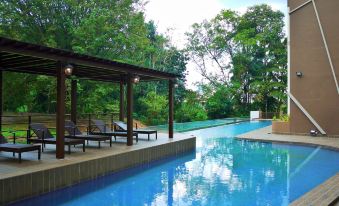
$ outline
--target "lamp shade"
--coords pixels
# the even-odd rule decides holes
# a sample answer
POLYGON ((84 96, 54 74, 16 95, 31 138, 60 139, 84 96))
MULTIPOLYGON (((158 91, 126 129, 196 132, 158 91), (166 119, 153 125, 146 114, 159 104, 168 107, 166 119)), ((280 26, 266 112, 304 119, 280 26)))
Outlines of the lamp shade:
POLYGON ((70 64, 69 64, 65 66, 65 75, 69 76, 72 75, 73 70, 73 66, 70 64))

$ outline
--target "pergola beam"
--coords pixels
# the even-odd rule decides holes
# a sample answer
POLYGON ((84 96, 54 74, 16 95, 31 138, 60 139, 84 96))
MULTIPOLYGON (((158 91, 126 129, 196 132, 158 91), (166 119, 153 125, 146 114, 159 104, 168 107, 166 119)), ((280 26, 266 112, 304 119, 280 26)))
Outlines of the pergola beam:
POLYGON ((168 88, 169 90, 169 97, 168 95, 169 103, 169 112, 168 125, 169 138, 173 138, 173 129, 174 113, 174 82, 173 80, 169 80, 168 88))
POLYGON ((132 76, 130 73, 127 77, 127 144, 128 146, 132 146, 133 144, 133 107, 133 81, 132 76))
POLYGON ((51 67, 55 68, 55 63, 48 61, 40 61, 42 62, 38 62, 27 64, 29 63, 12 64, 13 65, 7 64, 3 64, 2 66, 6 68, 15 69, 19 69, 24 68, 22 69, 29 68, 53 68, 51 67))
MULTIPOLYGON (((2 130, 2 121, 3 105, 3 72, 4 71, 0 70, 0 134, 2 130)), ((0 58, 0 62, 1 64, 1 60, 0 58)))
POLYGON ((119 109, 120 107, 119 112, 119 121, 124 121, 125 112, 124 109, 124 96, 125 94, 124 83, 125 85, 123 77, 121 77, 120 82, 120 94, 119 109))
POLYGON ((77 121, 77 80, 73 79, 71 82, 71 121, 74 122, 75 125, 77 121))
POLYGON ((56 70, 57 70, 57 102, 56 123, 56 158, 59 159, 63 159, 64 157, 64 143, 65 123, 65 94, 66 90, 65 79, 65 74, 62 62, 58 62, 56 70))
POLYGON ((87 66, 99 68, 104 68, 113 72, 127 72, 127 73, 150 76, 161 79, 175 78, 177 75, 173 74, 136 66, 109 60, 77 54, 65 51, 61 54, 59 49, 46 48, 41 46, 39 48, 31 47, 27 47, 26 45, 14 47, 6 44, 2 45, 0 40, 0 47, 3 52, 16 53, 14 54, 29 56, 46 59, 63 62, 69 62, 73 64, 85 65, 87 66))
POLYGON ((25 66, 30 65, 37 65, 50 64, 54 64, 55 66, 55 62, 50 60, 46 60, 37 58, 28 58, 22 61, 17 60, 5 61, 2 62, 2 66, 13 68, 25 66))

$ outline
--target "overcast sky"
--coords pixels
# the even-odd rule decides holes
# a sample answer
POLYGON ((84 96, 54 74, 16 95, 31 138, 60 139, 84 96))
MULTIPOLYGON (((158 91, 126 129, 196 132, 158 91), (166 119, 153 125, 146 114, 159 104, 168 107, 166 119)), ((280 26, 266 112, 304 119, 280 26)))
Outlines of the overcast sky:
MULTIPOLYGON (((190 27, 193 23, 201 22, 205 19, 210 19, 214 17, 223 9, 230 9, 238 11, 241 13, 245 12, 247 7, 264 3, 271 5, 274 10, 279 10, 286 14, 287 14, 287 0, 149 0, 145 7, 146 19, 149 20, 153 20, 157 26, 159 32, 171 34, 173 44, 180 48, 184 48, 185 42, 185 32, 189 31, 190 27)), ((202 78, 194 69, 195 65, 190 62, 187 66, 188 70, 187 83, 188 88, 194 89, 193 83, 200 80, 202 78)))

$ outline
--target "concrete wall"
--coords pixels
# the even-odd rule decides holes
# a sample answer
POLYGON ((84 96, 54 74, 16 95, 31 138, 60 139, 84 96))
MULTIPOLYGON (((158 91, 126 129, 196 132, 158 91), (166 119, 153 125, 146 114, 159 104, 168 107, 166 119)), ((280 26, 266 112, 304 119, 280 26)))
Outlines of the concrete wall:
MULTIPOLYGON (((335 78, 339 80, 339 0, 316 0, 312 1, 304 0, 289 0, 288 5, 290 9, 290 73, 289 77, 290 83, 290 92, 321 128, 330 136, 339 136, 339 95, 335 78), (303 73, 301 79, 295 75, 298 71, 303 73), (325 41, 328 46, 328 55, 325 45, 325 41), (323 29, 324 39, 321 32, 321 27, 323 29), (330 60, 331 58, 333 67, 331 67, 330 60), (319 19, 317 18, 317 12, 319 19), (334 70, 334 76, 332 69, 334 70)), ((294 102, 290 100, 290 127, 291 133, 308 133, 312 129, 317 128, 294 102)))
POLYGON ((196 144, 196 137, 192 137, 181 140, 175 140, 171 142, 159 145, 144 148, 112 155, 106 157, 90 160, 53 168, 16 176, 4 179, 0 179, 0 205, 2 205, 25 198, 38 195, 56 190, 57 189, 73 185, 83 181, 97 178, 106 174, 121 170, 142 164, 146 164, 159 159, 170 156, 178 155, 182 153, 195 150, 196 144))

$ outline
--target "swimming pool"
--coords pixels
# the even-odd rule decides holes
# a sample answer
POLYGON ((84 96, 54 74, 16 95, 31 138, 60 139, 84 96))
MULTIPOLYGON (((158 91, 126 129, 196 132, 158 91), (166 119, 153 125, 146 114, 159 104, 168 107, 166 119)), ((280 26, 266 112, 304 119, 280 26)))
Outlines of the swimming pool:
POLYGON ((269 125, 270 121, 256 122, 246 122, 237 124, 192 131, 188 133, 197 135, 197 147, 195 152, 176 157, 166 159, 110 175, 80 184, 35 198, 16 203, 15 205, 128 205, 269 205, 286 205, 299 197, 339 171, 339 156, 338 152, 322 149, 318 147, 309 147, 236 140, 233 136, 269 125))
MULTIPOLYGON (((219 126, 229 124, 238 122, 249 121, 249 119, 247 118, 225 118, 223 119, 206 120, 202 121, 187 122, 181 123, 174 123, 174 131, 177 132, 183 132, 206 128, 211 127, 219 126)), ((168 131, 168 124, 166 124, 164 125, 150 126, 149 129, 154 129, 160 131, 168 131)))

